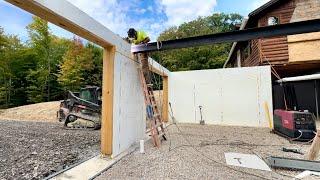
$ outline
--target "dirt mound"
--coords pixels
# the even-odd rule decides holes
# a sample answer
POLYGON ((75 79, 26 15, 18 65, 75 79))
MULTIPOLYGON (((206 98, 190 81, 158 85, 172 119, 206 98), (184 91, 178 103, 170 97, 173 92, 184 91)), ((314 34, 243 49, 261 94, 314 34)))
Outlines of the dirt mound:
POLYGON ((12 108, 4 110, 0 110, 0 120, 11 120, 22 121, 20 120, 27 121, 32 121, 53 122, 57 122, 56 115, 57 112, 59 108, 60 102, 61 101, 54 101, 52 102, 47 102, 28 105, 12 108))

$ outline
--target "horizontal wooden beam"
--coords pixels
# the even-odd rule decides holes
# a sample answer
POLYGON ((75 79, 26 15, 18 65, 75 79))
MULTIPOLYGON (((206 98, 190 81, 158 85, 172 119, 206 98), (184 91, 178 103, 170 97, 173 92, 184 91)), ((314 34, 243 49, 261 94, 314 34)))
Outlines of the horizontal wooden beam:
POLYGON ((117 46, 117 51, 127 55, 129 58, 131 55, 131 45, 125 41, 119 36, 114 33, 106 27, 88 15, 72 4, 65 0, 4 0, 37 16, 62 28, 105 48, 113 46, 117 46))
POLYGON ((169 76, 170 72, 167 68, 164 67, 160 64, 151 58, 150 57, 148 58, 149 66, 150 71, 151 71, 161 76, 169 76))

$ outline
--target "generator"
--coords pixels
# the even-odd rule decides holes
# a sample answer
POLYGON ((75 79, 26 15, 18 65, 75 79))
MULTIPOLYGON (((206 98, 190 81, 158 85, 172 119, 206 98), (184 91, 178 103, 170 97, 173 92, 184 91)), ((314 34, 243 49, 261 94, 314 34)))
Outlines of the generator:
POLYGON ((274 111, 274 129, 275 133, 289 137, 289 138, 293 138, 298 141, 305 141, 313 139, 315 135, 316 129, 316 124, 314 115, 312 113, 303 111, 304 112, 296 111, 290 111, 278 109, 274 111))

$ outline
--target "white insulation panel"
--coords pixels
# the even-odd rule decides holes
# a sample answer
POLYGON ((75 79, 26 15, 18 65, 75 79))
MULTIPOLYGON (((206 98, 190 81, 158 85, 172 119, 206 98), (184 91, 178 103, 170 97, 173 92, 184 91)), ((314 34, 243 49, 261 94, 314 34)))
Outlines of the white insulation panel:
POLYGON ((201 119, 201 115, 199 106, 202 106, 202 117, 206 124, 263 127, 268 127, 269 122, 267 120, 264 108, 264 102, 267 102, 271 119, 272 117, 272 94, 271 71, 269 66, 262 66, 258 67, 234 68, 221 69, 178 72, 170 72, 169 83, 169 102, 171 102, 174 116, 179 123, 199 123, 201 119))
POLYGON ((113 118, 113 156, 116 156, 127 149, 132 145, 140 140, 144 138, 145 134, 146 127, 145 122, 145 109, 143 96, 142 89, 138 72, 138 64, 134 61, 124 56, 117 52, 115 55, 114 83, 113 118))

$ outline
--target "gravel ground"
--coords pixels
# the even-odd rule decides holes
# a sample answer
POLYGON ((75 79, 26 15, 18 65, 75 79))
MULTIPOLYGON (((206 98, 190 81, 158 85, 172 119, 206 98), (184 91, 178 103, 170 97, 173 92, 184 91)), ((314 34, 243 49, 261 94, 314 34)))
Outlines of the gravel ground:
POLYGON ((93 156, 99 153, 100 145, 100 131, 78 130, 68 130, 64 129, 62 124, 58 123, 35 122, 17 121, 0 121, 0 179, 40 179, 75 163, 93 156))
POLYGON ((141 154, 136 151, 121 160, 111 168, 98 177, 99 180, 110 179, 233 179, 289 179, 301 172, 297 171, 274 170, 271 172, 263 171, 238 167, 226 166, 225 161, 224 152, 233 152, 249 154, 255 154, 264 159, 269 155, 304 159, 303 155, 282 152, 282 147, 301 149, 302 152, 306 153, 310 145, 294 144, 283 138, 269 132, 269 129, 263 128, 234 127, 216 126, 202 126, 198 125, 178 124, 183 133, 182 135, 176 126, 172 125, 168 128, 168 137, 170 141, 163 142, 160 149, 154 148, 150 140, 145 145, 146 154, 141 154), (189 146, 188 140, 193 145, 189 146))

